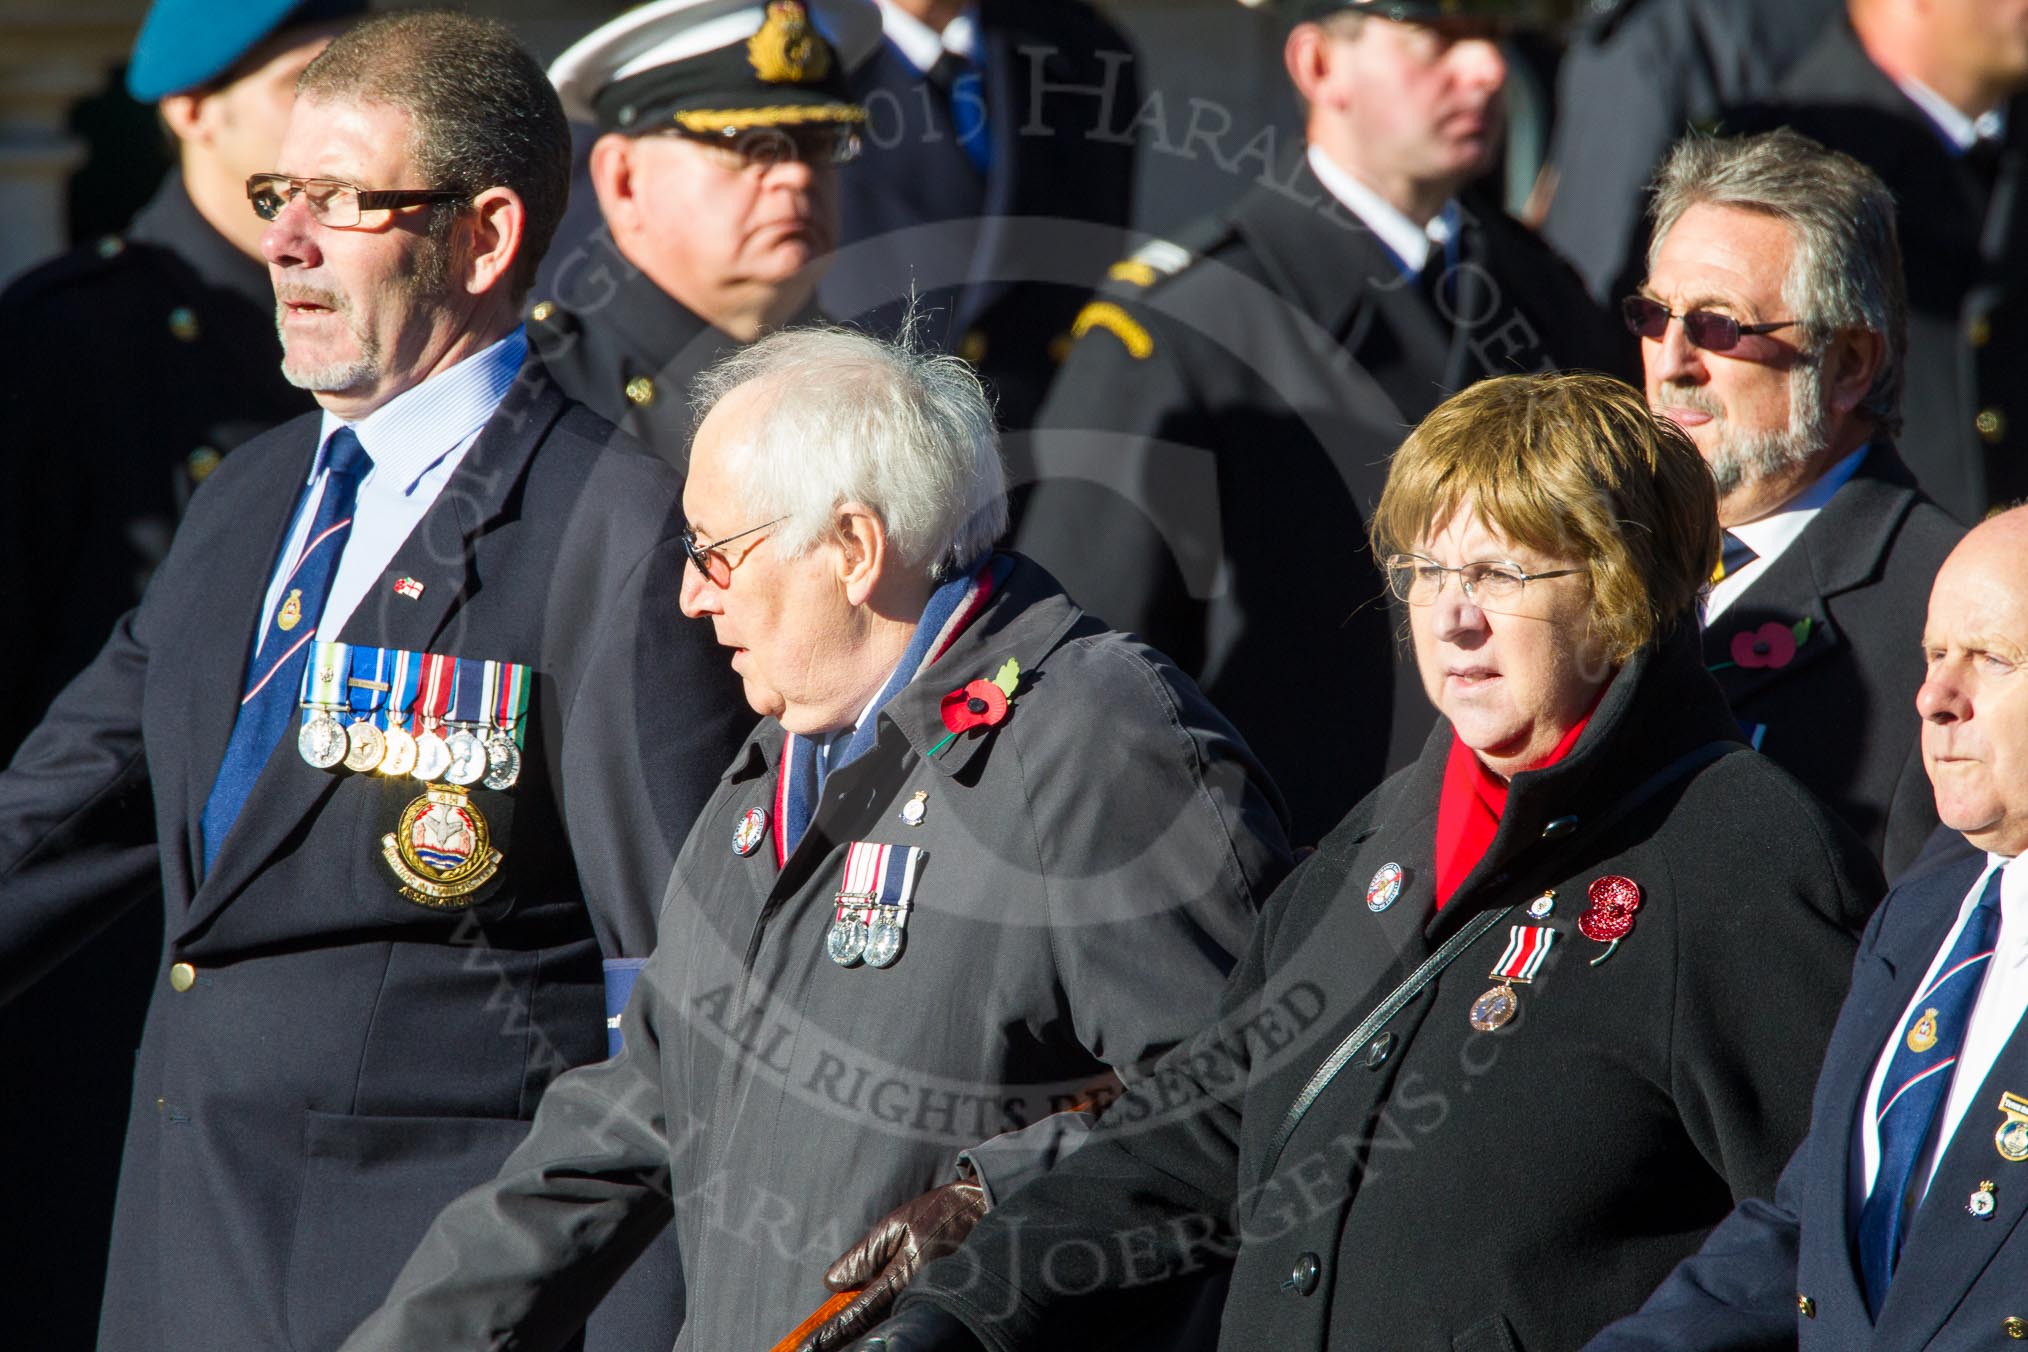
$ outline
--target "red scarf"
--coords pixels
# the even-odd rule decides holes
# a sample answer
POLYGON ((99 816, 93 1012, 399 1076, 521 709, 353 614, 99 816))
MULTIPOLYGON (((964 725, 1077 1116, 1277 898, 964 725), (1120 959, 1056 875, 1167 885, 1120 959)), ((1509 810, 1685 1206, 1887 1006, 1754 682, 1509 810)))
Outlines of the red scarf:
MULTIPOLYGON (((1435 840, 1435 899, 1440 911, 1483 856, 1495 837, 1508 795, 1508 784, 1486 769, 1478 757, 1454 732, 1440 793, 1435 840)), ((1556 764, 1570 753, 1589 721, 1589 713, 1566 733, 1545 759, 1525 768, 1535 771, 1556 764)))

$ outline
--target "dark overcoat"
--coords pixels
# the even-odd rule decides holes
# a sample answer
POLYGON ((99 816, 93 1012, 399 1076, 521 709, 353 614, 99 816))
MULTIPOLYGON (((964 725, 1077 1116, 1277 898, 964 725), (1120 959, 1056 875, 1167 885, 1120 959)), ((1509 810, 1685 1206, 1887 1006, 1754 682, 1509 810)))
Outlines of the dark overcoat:
POLYGON ((1766 102, 1727 115, 1726 131, 1752 131, 1785 124, 1873 168, 1894 195, 1908 295, 1908 350, 1901 445, 1921 487, 1959 521, 1976 522, 1992 507, 2028 497, 2028 402, 2021 398, 2019 373, 2028 362, 2028 213, 2021 200, 2028 182, 2028 101, 2009 104, 2004 141, 1993 156, 1954 156, 1935 125, 1868 57, 1847 20, 1831 22, 1766 102))
POLYGON ((675 1217, 689 1300, 679 1349, 767 1348, 824 1301, 823 1268, 888 1209, 950 1179, 958 1152, 1051 1115, 1109 1067, 1125 1072, 1175 1043, 1214 1009, 1223 974, 1248 937, 1258 901, 1287 868, 1286 848, 1273 791, 1239 737, 1171 663, 1081 613, 1039 568, 1019 560, 977 620, 880 712, 876 746, 829 776, 808 833, 779 869, 772 840, 740 829, 773 830, 783 730, 767 719, 736 758, 681 855, 659 921, 660 943, 625 1012, 622 1056, 559 1080, 543 1101, 533 1135, 496 1178, 443 1213, 383 1307, 347 1348, 553 1348, 644 1239, 675 1217), (890 967, 840 966, 825 953, 853 841, 924 850, 901 956, 890 967), (938 708, 951 690, 992 675, 1012 658, 1022 674, 1003 724, 965 734, 932 758, 947 729, 938 708))
POLYGON ((1706 628, 1703 654, 1750 742, 1795 776, 1866 840, 1890 878, 1913 862, 1937 824, 1933 794, 1922 762, 1915 695, 1925 673, 1919 650, 1932 582, 1964 530, 1918 490, 1893 445, 1881 441, 1796 539, 1706 628), (1804 621, 1808 626, 1791 659, 1779 666, 1754 649, 1764 625, 1794 631, 1804 621))
POLYGON ((1783 1347, 1809 1352, 1963 1352, 2006 1347, 2028 1333, 2028 1188, 2011 1175, 2023 1167, 1997 1154, 1994 1134, 2008 1119, 1998 1110, 2001 1094, 2028 1086, 2028 1018, 2017 1025, 1942 1155, 1924 1198, 1914 1211, 1895 1273, 1877 1320, 1869 1313, 1854 1256, 1858 1213, 1849 1204, 1858 1116, 1876 1066, 1988 859, 1983 851, 1960 850, 1903 880, 1883 903, 1862 940, 1851 983, 1817 1082, 1811 1128, 1770 1199, 1744 1201, 1710 1236, 1701 1251, 1677 1268, 1638 1313, 1608 1329, 1587 1352, 1708 1352, 1783 1347), (1967 1205, 1983 1184, 1995 1183, 1992 1213, 1980 1217, 1967 1205))
POLYGON ((202 489, 144 601, 52 708, 0 782, 0 995, 19 990, 115 914, 123 891, 159 882, 167 915, 153 999, 139 1052, 99 1345, 111 1349, 182 1345, 247 1351, 332 1346, 376 1301, 441 1204, 491 1173, 522 1137, 545 1084, 567 1067, 606 1056, 601 960, 645 956, 653 943, 653 911, 678 843, 750 720, 708 632, 674 611, 683 566, 678 479, 637 450, 615 450, 612 426, 573 403, 532 362, 338 637, 347 642, 527 663, 535 673, 523 776, 512 789, 471 791, 503 864, 462 910, 435 910, 403 898, 380 843, 422 787, 413 781, 314 770, 284 735, 201 881, 199 819, 230 735, 254 622, 317 443, 318 418, 299 418, 237 450, 202 489), (393 590, 404 577, 423 584, 415 600, 393 590))
POLYGON ((1013 544, 1053 571, 1082 606, 1172 656, 1238 726, 1288 796, 1298 841, 1315 841, 1392 768, 1413 760, 1432 719, 1411 661, 1397 662, 1385 589, 1363 538, 1394 447, 1443 398, 1484 376, 1571 366, 1629 373, 1633 340, 1605 322, 1574 275, 1531 234, 1488 202, 1469 198, 1451 292, 1441 305, 1299 160, 1282 166, 1227 213, 1174 243, 1158 241, 1115 270, 1116 280, 1079 321, 1084 333, 1072 350, 1028 448, 1009 448, 1014 482, 1034 485, 1018 502, 1013 544))
POLYGON ((1088 1311, 1071 1293, 1156 1281, 1236 1252, 1220 1347, 1404 1352, 1555 1352, 1573 1347, 1640 1299, 1739 1199, 1767 1195, 1808 1122, 1808 1090, 1843 992, 1854 937, 1883 887, 1865 848, 1772 762, 1724 740, 1733 725, 1686 632, 1659 652, 1636 657, 1612 682, 1571 755, 1550 769, 1515 775, 1496 839, 1441 912, 1431 909, 1434 820, 1451 731, 1440 724, 1424 757, 1364 801, 1276 893, 1228 988, 1222 1017, 1107 1112, 1086 1148, 984 1221, 962 1251, 921 1274, 907 1299, 930 1299, 962 1318, 994 1349, 1059 1346, 1088 1311), (1519 1013, 1492 1032, 1468 1021, 1518 925, 1554 931, 1543 970, 1516 991, 1519 1013), (1640 888, 1631 929, 1611 953, 1578 928, 1594 883, 1610 876, 1640 888), (1440 946, 1517 902, 1381 1026, 1361 1023, 1440 946), (1730 749, 1683 773, 1684 753, 1730 749), (1333 1077, 1318 1072, 1339 1048, 1347 1057, 1333 1077), (1390 903, 1386 865, 1405 879, 1390 903))

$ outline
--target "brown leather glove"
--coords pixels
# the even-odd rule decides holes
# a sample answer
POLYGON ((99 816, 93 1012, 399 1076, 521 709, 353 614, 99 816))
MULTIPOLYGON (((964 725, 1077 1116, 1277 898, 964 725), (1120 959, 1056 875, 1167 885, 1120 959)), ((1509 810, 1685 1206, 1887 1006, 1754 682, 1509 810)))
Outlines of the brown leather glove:
POLYGON ((877 1325, 918 1270, 930 1262, 955 1250, 989 1207, 984 1190, 977 1182, 961 1181, 933 1189, 891 1211, 826 1270, 825 1283, 833 1292, 860 1291, 857 1297, 808 1337, 798 1352, 836 1352, 877 1325))

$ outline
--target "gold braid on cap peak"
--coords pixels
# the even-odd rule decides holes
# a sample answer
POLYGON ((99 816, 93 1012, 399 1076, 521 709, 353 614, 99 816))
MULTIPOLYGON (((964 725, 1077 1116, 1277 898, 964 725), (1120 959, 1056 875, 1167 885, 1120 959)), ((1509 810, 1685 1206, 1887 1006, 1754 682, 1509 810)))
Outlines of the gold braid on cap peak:
POLYGON ((867 115, 864 108, 847 102, 816 105, 785 105, 751 108, 681 110, 671 114, 672 120, 687 130, 703 132, 737 130, 748 128, 815 123, 864 123, 867 115))
POLYGON ((769 83, 801 83, 821 81, 829 74, 832 64, 830 44, 811 26, 807 12, 800 0, 770 0, 763 25, 748 42, 748 58, 760 80, 769 83))

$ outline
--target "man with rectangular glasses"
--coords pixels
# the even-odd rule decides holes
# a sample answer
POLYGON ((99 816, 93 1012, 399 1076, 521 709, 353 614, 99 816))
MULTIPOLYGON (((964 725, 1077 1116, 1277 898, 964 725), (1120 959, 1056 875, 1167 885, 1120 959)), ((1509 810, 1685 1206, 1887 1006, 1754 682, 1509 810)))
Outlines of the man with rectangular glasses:
MULTIPOLYGON (((147 885, 165 895, 134 1079, 98 1347, 330 1348, 368 1311, 441 1204, 494 1170, 522 1138, 542 1088, 565 1069, 611 1054, 608 1020, 654 942, 654 904, 683 837, 748 722, 705 635, 673 614, 685 563, 678 477, 565 394, 529 355, 519 307, 567 192, 568 126, 540 66, 497 23, 411 10, 361 23, 306 66, 276 158, 244 184, 272 284, 283 376, 322 406, 236 448, 198 493, 151 588, 0 774, 0 999, 64 960, 147 885)), ((645 1322, 594 1346, 667 1349, 675 1333, 678 1281, 672 1260, 643 1268, 645 1322)))
POLYGON ((1923 670, 1915 654, 1930 580, 1962 530, 1919 490, 1895 448, 1906 343, 1905 301, 1892 199, 1872 171, 1791 131, 1728 140, 1694 139, 1681 143, 1657 175, 1647 281, 1622 304, 1626 323, 1640 337, 1649 404, 1689 433, 1716 475, 1725 551, 1705 608, 1705 657, 1751 742, 1797 776, 1867 839, 1891 877, 1912 861, 1937 822, 1910 710, 1923 670))
POLYGON ((839 166, 857 155, 864 111, 847 90, 846 65, 879 40, 879 21, 870 0, 663 0, 634 9, 589 33, 558 58, 549 71, 570 118, 599 132, 573 190, 593 193, 603 223, 552 265, 552 291, 530 309, 531 340, 567 392, 631 433, 669 463, 683 465, 691 432, 688 386, 716 357, 796 320, 814 317, 816 287, 839 240, 839 166))

